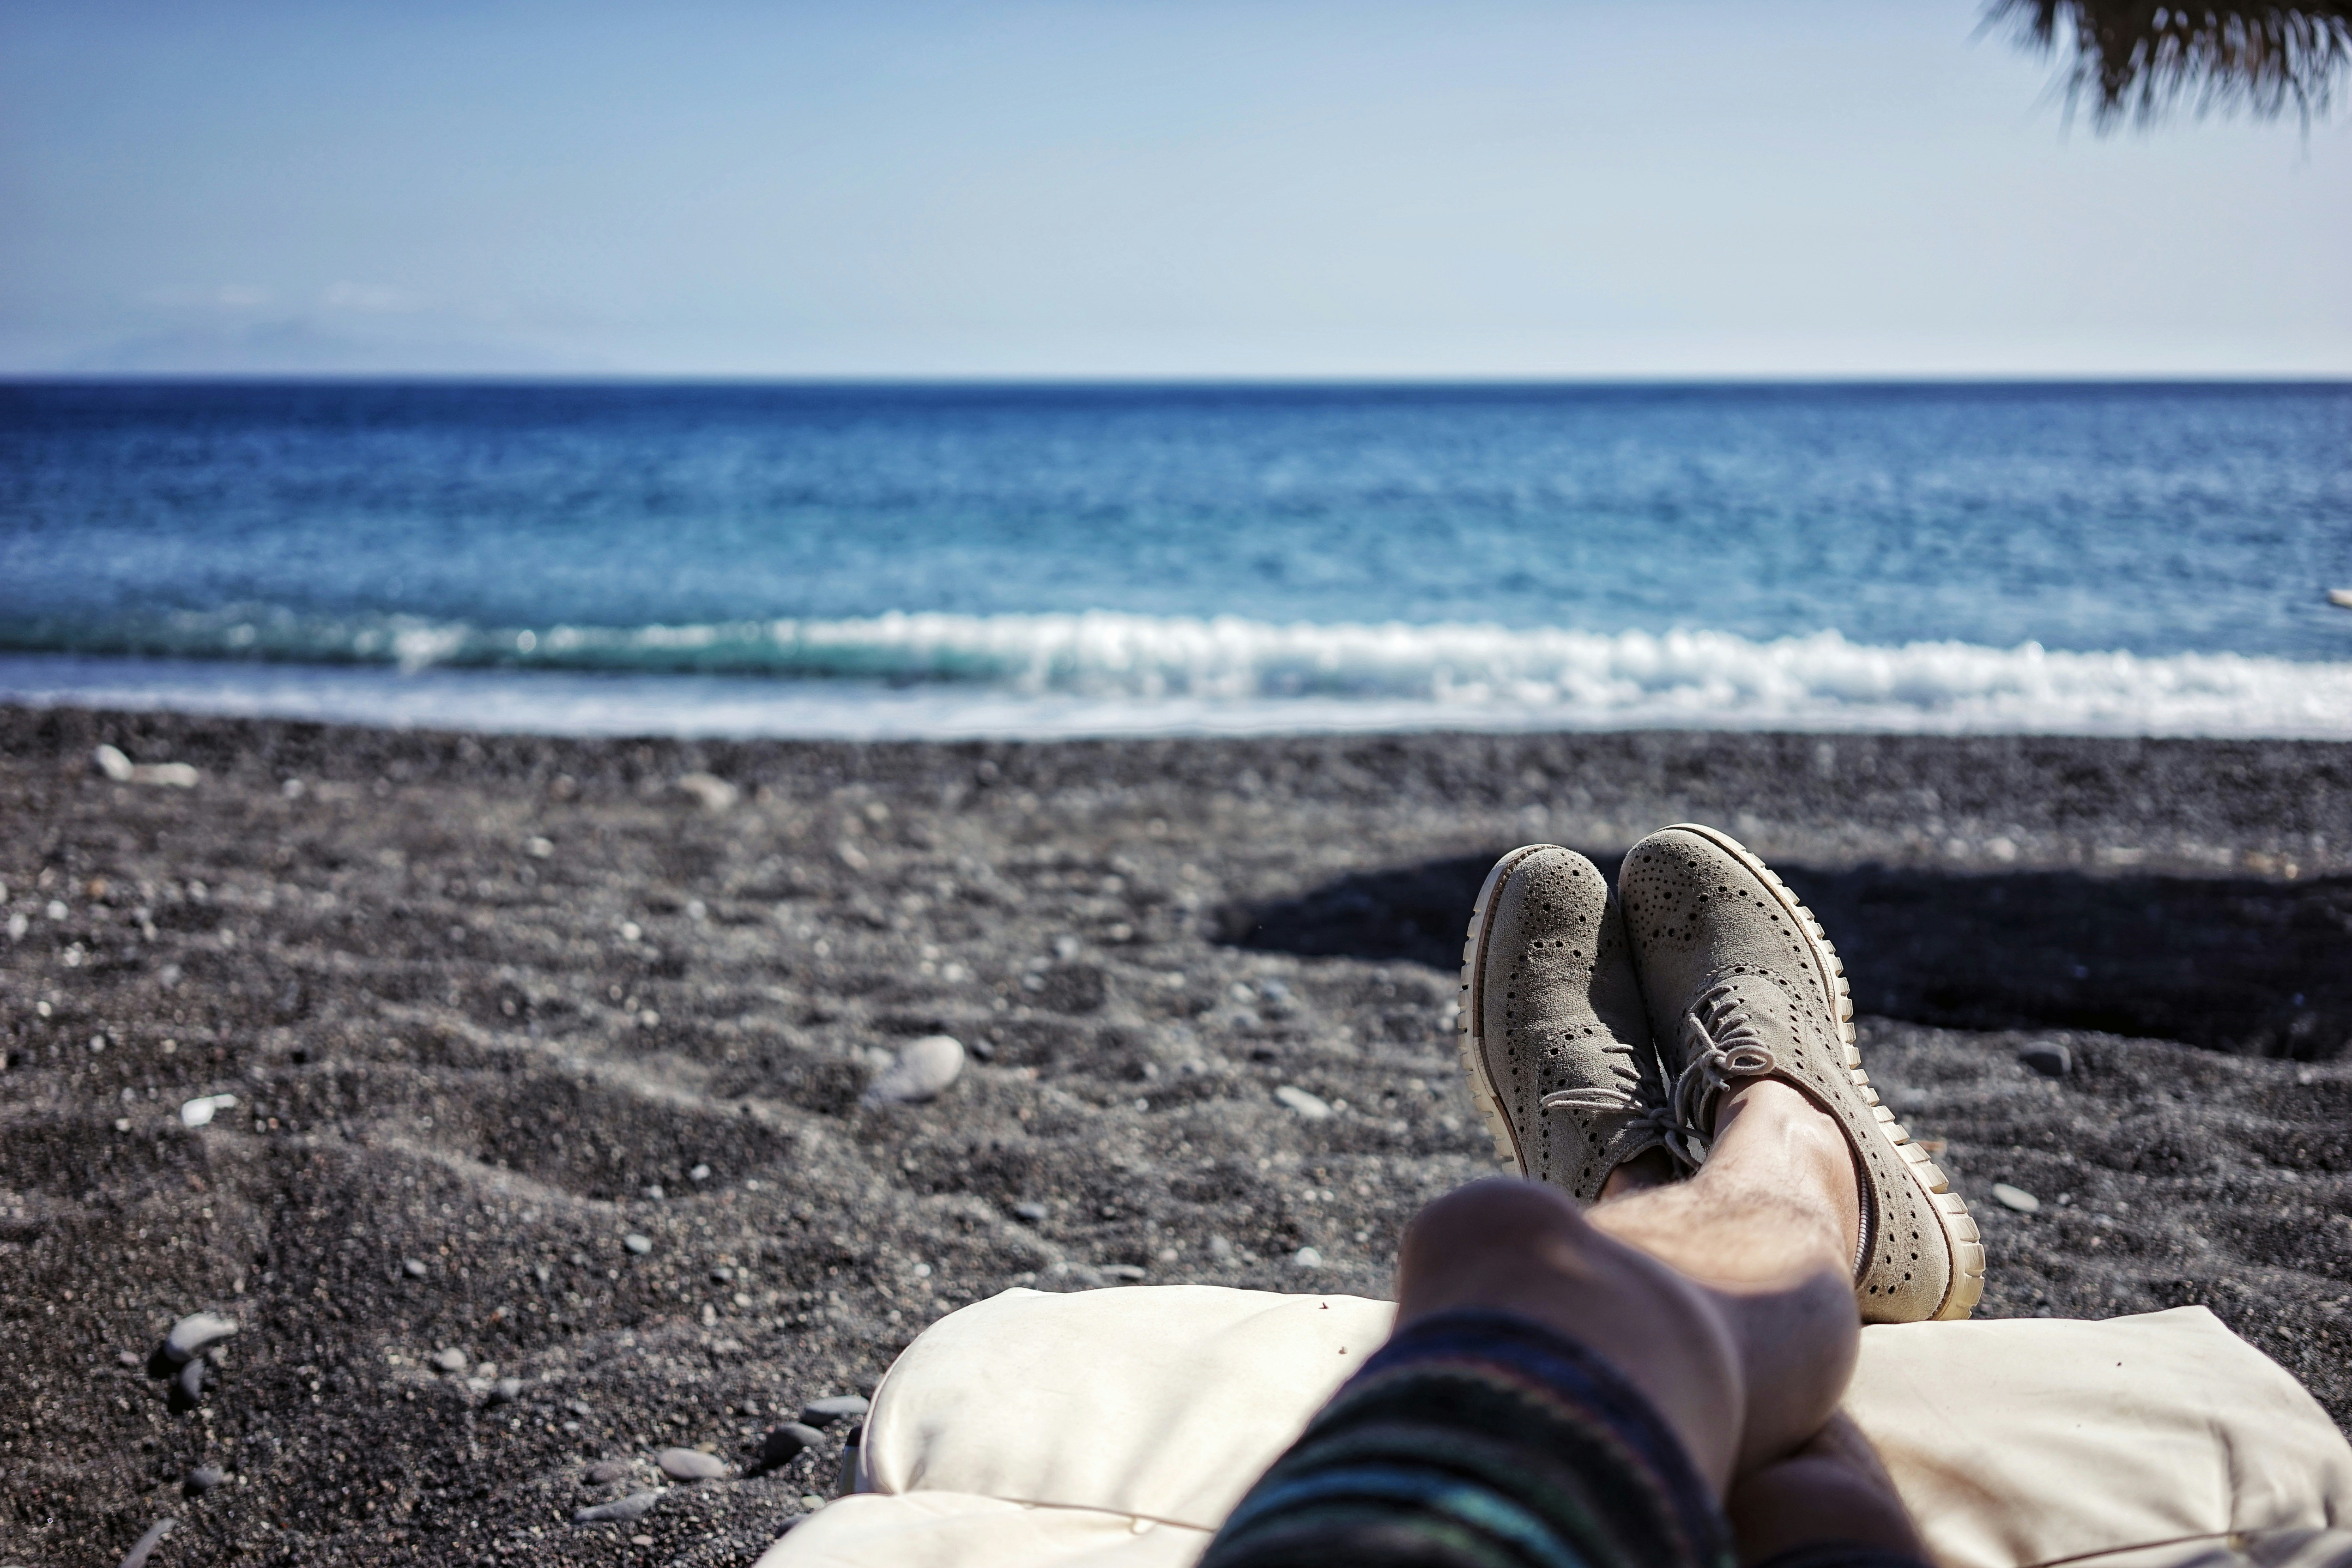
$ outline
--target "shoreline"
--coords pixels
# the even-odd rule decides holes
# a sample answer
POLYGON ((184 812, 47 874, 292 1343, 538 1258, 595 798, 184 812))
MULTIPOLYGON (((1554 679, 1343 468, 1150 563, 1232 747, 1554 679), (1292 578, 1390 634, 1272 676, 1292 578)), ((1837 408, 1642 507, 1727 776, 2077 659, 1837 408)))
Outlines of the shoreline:
POLYGON ((1953 1173, 1993 1252, 1985 1314, 2095 1316, 2205 1303, 2352 1423, 2347 1334, 2352 1200, 2352 744, 1731 733, 1426 734, 1011 743, 580 741, 0 707, 0 1313, 19 1341, 0 1384, 0 1454, 19 1502, 0 1545, 31 1561, 110 1563, 166 1513, 178 1562, 408 1563, 522 1552, 552 1564, 660 1561, 739 1565, 830 1485, 835 1445, 746 1477, 757 1436, 811 1400, 865 1387, 924 1322, 995 1290, 1187 1282, 1385 1294, 1397 1229, 1423 1201, 1492 1167, 1453 1060, 1451 961, 1475 879, 1497 848, 1549 837, 1612 860, 1640 833, 1689 816, 1738 832, 1811 902, 1848 960, 1873 1079, 1953 1173), (200 1411, 173 1415, 138 1363, 173 1318, 203 1308, 242 1323, 200 1411), (860 1108, 882 1056, 934 1031, 987 1053, 930 1105, 860 1108), (109 783, 89 763, 98 744, 200 770, 194 788, 109 783), (648 1457, 670 1443, 715 1450, 730 1479, 666 1488, 648 1457), (650 1489, 661 1500, 629 1525, 572 1525, 577 1507, 650 1489), (202 1129, 181 1123, 183 1100, 226 1092, 238 1103, 202 1129), (1990 1201, 1995 1181, 2039 1194, 2034 1215, 1990 1201), (1312 1121, 1273 1095, 1288 1085, 1334 1108, 1312 1121), (181 1481, 201 1463, 231 1481, 198 1499, 181 1481), (2060 1078, 2019 1061, 2063 1047, 2060 1078))

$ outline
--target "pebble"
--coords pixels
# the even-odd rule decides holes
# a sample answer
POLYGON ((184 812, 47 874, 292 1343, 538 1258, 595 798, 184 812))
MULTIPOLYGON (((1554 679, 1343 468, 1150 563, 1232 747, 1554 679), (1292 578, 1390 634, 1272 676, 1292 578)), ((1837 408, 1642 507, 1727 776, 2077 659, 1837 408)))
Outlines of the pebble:
POLYGON ((656 1458, 659 1468, 673 1480, 686 1482, 719 1479, 730 1474, 727 1464, 714 1456, 691 1448, 673 1447, 661 1450, 656 1458))
POLYGON ((1991 1189, 1991 1194, 1995 1201, 2011 1210, 2028 1215, 2038 1212, 2042 1205, 2041 1201, 2035 1194, 2005 1183, 1995 1183, 1991 1189))
POLYGON ((868 1399, 857 1394, 844 1394, 816 1400, 803 1406, 799 1419, 809 1428, 824 1428, 839 1421, 863 1418, 870 1407, 868 1399))
POLYGON ((133 765, 124 752, 110 744, 100 744, 94 749, 91 759, 94 766, 109 779, 117 783, 130 783, 133 776, 133 765))
POLYGON ((403 1272, 412 1279, 421 1279, 426 1278, 428 1271, 427 1266, 422 1259, 409 1258, 404 1260, 402 1264, 403 1272))
POLYGON ((816 1447, 824 1441, 823 1436, 815 1427, 819 1423, 807 1424, 794 1422, 782 1424, 770 1429, 762 1439, 759 1460, 761 1468, 772 1468, 784 1465, 804 1450, 816 1447))
POLYGON ((1017 1218, 1032 1224, 1043 1222, 1047 1216, 1048 1210, 1043 1204, 1033 1202, 1022 1202, 1013 1206, 1013 1213, 1017 1218))
POLYGON ((198 1466, 188 1471, 184 1480, 184 1489, 188 1495, 200 1496, 209 1492, 222 1485, 226 1478, 222 1470, 213 1466, 198 1466))
POLYGON ((488 1402, 494 1405, 513 1403, 520 1399, 524 1387, 523 1380, 519 1377, 509 1376, 497 1379, 488 1396, 488 1402))
POLYGON ((898 1053, 894 1062, 873 1080, 862 1097, 865 1104, 915 1103, 932 1100, 952 1084, 962 1069, 966 1052, 961 1043, 950 1036, 932 1035, 913 1040, 898 1053))
POLYGON ((143 1534, 121 1561, 120 1568, 142 1568, 162 1541, 178 1524, 176 1519, 168 1516, 160 1520, 143 1534))
POLYGON ((662 1493, 656 1489, 634 1493, 607 1503, 584 1507, 574 1511, 572 1521, 575 1524, 632 1521, 650 1511, 660 1500, 662 1493))
POLYGON ((2019 1052, 2018 1058, 2021 1063, 2040 1075, 2053 1079, 2063 1079, 2071 1074, 2073 1060, 2070 1048, 2062 1043, 2032 1047, 2019 1052))
POLYGON ((126 1368, 136 1368, 142 1364, 142 1360, 135 1351, 123 1350, 117 1352, 118 1363, 126 1368))
POLYGON ((195 1409, 201 1402, 206 1362, 200 1357, 190 1361, 181 1367, 167 1394, 167 1407, 176 1413, 195 1409))
POLYGON ((1320 1098, 1300 1088, 1285 1084, 1275 1090, 1276 1099, 1304 1119, 1311 1121, 1328 1119, 1334 1114, 1331 1106, 1320 1098))
POLYGON ((1140 1280, 1146 1277, 1146 1271, 1142 1267, 1129 1264, 1106 1266, 1103 1272, 1112 1278, 1133 1281, 1140 1280))
POLYGON ((445 1347, 428 1357, 430 1364, 441 1372, 454 1375, 463 1374, 467 1369, 469 1363, 464 1352, 457 1347, 445 1347))
POLYGON ((607 1459, 593 1462, 585 1468, 585 1479, 592 1484, 604 1485, 622 1479, 630 1474, 634 1467, 630 1461, 620 1459, 607 1459))
POLYGON ((706 1163, 698 1163, 688 1172, 689 1180, 698 1184, 708 1181, 712 1173, 710 1167, 706 1163))
POLYGON ((1294 1255, 1292 1261, 1296 1267, 1305 1269, 1320 1268, 1323 1259, 1318 1250, 1311 1246, 1302 1246, 1294 1255))
POLYGON ((233 1320, 209 1312, 197 1312, 182 1318, 173 1325, 163 1342, 165 1359, 175 1366, 189 1363, 217 1343, 236 1334, 240 1326, 233 1320))
POLYGON ((740 792, 733 784, 706 772, 694 772, 683 775, 676 781, 676 790, 694 800, 707 812, 716 815, 724 813, 737 802, 740 792))
POLYGON ((635 1255, 643 1256, 650 1253, 654 1245, 651 1238, 639 1233, 625 1234, 623 1244, 626 1250, 635 1255))
POLYGON ((183 1103, 179 1113, 184 1125, 190 1128, 197 1128, 211 1124, 217 1110, 235 1108, 236 1098, 229 1093, 198 1097, 183 1103))

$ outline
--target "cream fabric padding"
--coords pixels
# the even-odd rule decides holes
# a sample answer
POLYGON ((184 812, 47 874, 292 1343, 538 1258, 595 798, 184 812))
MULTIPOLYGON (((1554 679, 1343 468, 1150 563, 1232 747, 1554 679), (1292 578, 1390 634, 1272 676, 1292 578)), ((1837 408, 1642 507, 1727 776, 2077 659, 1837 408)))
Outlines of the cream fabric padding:
POLYGON ((1866 1328, 1847 1410, 1872 1437, 1940 1562, 1949 1568, 2004 1568, 2203 1534, 2290 1527, 2352 1526, 2352 1448, 2293 1376, 2229 1331, 2202 1306, 2102 1321, 2020 1319, 1866 1328))
POLYGON ((803 1522, 761 1559, 761 1565, 824 1563, 830 1568, 1190 1568, 1206 1546, 1211 1531, 1158 1524, 1117 1512, 1026 1506, 971 1494, 925 1489, 900 1495, 857 1495, 835 1501, 803 1522))
MULTIPOLYGON (((906 1350, 878 1388, 867 1424, 863 1489, 782 1538, 760 1568, 953 1564, 961 1568, 1184 1568, 1246 1489, 1389 1331, 1392 1305, 1352 1297, 1289 1296, 1210 1287, 1155 1287, 1054 1295, 1014 1290, 943 1318, 906 1350)), ((2352 1568, 2352 1448, 2292 1377, 2198 1307, 2100 1322, 2013 1319, 1867 1328, 1848 1408, 1878 1445, 1942 1568, 2010 1568, 2095 1557, 2109 1568, 2352 1568)))

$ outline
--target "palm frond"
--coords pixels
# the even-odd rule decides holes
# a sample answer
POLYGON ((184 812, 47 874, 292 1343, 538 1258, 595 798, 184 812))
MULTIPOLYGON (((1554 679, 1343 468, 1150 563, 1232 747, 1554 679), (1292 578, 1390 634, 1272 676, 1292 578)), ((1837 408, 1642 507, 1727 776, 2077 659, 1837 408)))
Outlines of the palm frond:
POLYGON ((2130 0, 1990 0, 1987 25, 2011 23, 2020 41, 2046 53, 2062 47, 2072 52, 2065 68, 2070 108, 2087 99, 2094 123, 2105 130, 2128 118, 2145 125, 2179 105, 2192 105, 2199 113, 2246 110, 2258 118, 2274 118, 2292 107, 2306 124, 2330 108, 2338 73, 2352 62, 2352 0, 2314 0, 2299 5, 2166 5, 2130 0))

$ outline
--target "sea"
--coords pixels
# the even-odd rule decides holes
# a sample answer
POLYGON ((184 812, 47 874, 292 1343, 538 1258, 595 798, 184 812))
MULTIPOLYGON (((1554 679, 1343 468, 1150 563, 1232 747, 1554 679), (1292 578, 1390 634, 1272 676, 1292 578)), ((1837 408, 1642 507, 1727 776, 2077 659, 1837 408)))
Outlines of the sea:
POLYGON ((2326 595, 2352 586, 2352 384, 714 384, 178 381, 0 384, 0 701, 566 734, 920 738, 1649 727, 2352 738, 2352 614, 2326 595))

